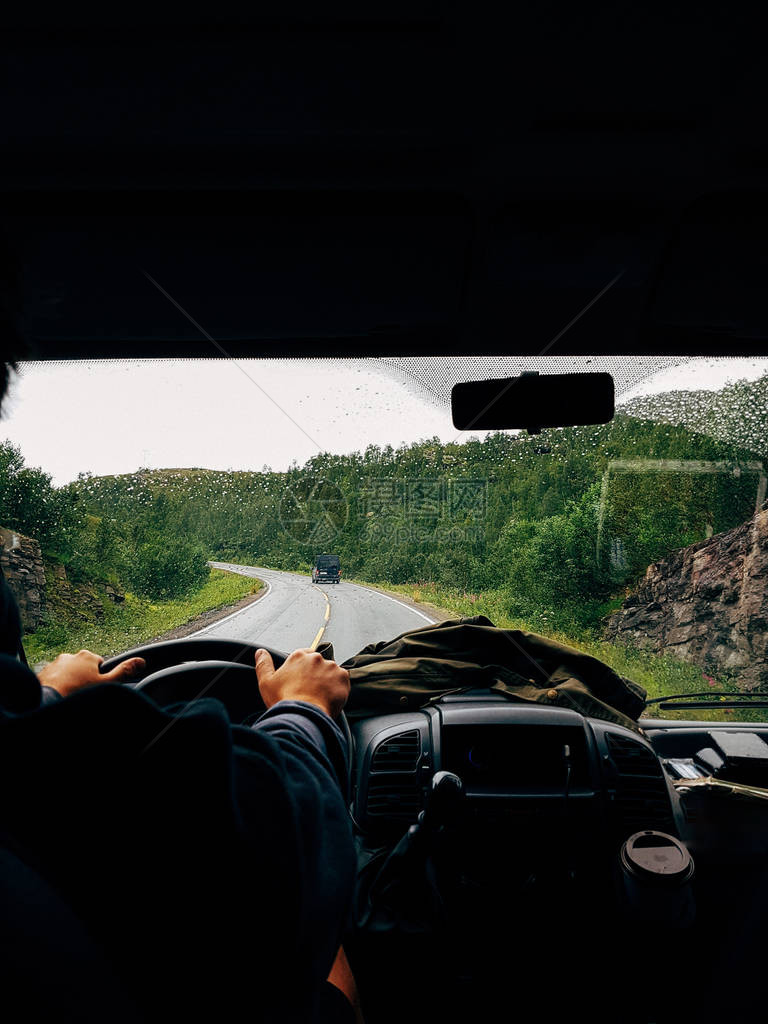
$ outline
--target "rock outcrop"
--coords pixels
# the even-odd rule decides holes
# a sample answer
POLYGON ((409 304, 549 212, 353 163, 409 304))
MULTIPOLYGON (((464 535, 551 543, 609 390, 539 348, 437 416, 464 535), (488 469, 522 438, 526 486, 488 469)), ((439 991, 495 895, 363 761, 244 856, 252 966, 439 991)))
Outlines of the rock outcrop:
POLYGON ((104 600, 105 596, 115 604, 124 600, 124 594, 113 587, 100 585, 90 582, 72 583, 63 565, 48 565, 49 583, 47 602, 53 621, 79 620, 83 622, 101 621, 105 618, 104 600))
POLYGON ((40 547, 36 540, 5 528, 0 528, 0 565, 20 610, 24 633, 32 633, 48 618, 61 622, 66 620, 99 621, 105 617, 104 598, 115 604, 125 601, 125 594, 116 586, 86 582, 75 585, 71 582, 63 565, 49 563, 44 565, 40 547))
POLYGON ((605 631, 606 638, 629 646, 640 646, 659 653, 672 654, 698 665, 712 674, 729 674, 742 689, 768 688, 768 502, 753 518, 738 527, 676 552, 668 559, 651 565, 637 589, 609 619, 605 631))
POLYGON ((43 620, 46 601, 46 578, 40 546, 35 540, 11 530, 0 528, 0 563, 9 586, 19 606, 23 628, 28 632, 34 631, 43 620))

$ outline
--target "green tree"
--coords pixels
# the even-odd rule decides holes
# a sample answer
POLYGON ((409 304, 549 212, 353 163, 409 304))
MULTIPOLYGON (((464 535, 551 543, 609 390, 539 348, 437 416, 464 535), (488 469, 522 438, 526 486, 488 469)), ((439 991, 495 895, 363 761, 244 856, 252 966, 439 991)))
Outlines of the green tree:
POLYGON ((187 541, 179 540, 173 542, 164 537, 140 545, 130 561, 127 571, 128 577, 137 594, 157 601, 178 597, 197 589, 205 583, 210 573, 205 553, 201 548, 187 541))

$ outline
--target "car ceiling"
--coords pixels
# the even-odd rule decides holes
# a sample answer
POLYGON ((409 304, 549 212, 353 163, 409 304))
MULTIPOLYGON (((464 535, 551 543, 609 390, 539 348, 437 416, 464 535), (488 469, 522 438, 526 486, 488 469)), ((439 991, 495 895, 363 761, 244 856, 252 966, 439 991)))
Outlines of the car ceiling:
POLYGON ((751 21, 752 7, 613 4, 461 5, 413 1, 382 4, 261 5, 245 14, 231 4, 186 9, 181 21, 145 5, 85 14, 15 10, 5 17, 5 125, 0 180, 4 201, 5 256, 30 357, 47 359, 126 356, 547 355, 627 353, 768 353, 768 326, 764 303, 767 151, 761 35, 751 21))

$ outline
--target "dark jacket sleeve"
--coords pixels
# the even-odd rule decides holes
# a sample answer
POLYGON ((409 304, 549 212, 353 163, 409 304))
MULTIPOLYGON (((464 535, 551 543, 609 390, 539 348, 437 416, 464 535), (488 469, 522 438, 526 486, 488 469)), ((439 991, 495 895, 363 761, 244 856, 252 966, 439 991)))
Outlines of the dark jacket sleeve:
POLYGON ((61 695, 51 687, 41 686, 36 675, 16 658, 9 655, 0 654, 0 709, 16 713, 28 712, 61 701, 61 695))
POLYGON ((19 652, 22 634, 22 628, 18 607, 0 565, 0 654, 15 657, 19 652))
POLYGON ((286 822, 283 834, 294 837, 295 865, 290 903, 296 914, 291 944, 298 960, 311 977, 311 990, 316 993, 327 976, 338 949, 352 898, 356 862, 347 802, 347 770, 349 753, 343 732, 331 718, 313 705, 302 702, 285 701, 273 706, 251 729, 233 728, 235 738, 235 793, 244 823, 263 821, 264 807, 259 797, 259 780, 264 778, 265 770, 262 758, 266 755, 282 781, 283 791, 287 794, 290 822, 286 822))
POLYGON ((311 758, 318 760, 318 765, 324 773, 332 772, 345 799, 349 797, 347 791, 350 753, 345 735, 337 723, 315 705, 301 701, 281 701, 266 712, 252 728, 256 731, 268 734, 278 740, 293 745, 299 743, 311 758))
POLYGON ((0 711, 6 711, 17 714, 34 710, 41 706, 42 698, 42 689, 36 675, 15 657, 7 654, 0 654, 0 711))
POLYGON ((0 707, 17 713, 32 710, 59 700, 61 696, 50 687, 41 687, 35 674, 17 657, 22 650, 22 631, 19 611, 16 602, 0 567, 0 707))

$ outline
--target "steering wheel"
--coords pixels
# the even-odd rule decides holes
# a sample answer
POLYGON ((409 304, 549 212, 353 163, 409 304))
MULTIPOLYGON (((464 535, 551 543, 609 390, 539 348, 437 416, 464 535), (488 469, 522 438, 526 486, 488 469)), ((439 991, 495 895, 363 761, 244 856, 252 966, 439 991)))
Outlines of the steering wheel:
MULTIPOLYGON (((188 702, 205 697, 215 698, 223 703, 233 724, 239 724, 249 717, 264 711, 265 707, 258 688, 254 665, 255 653, 261 645, 221 639, 192 638, 161 642, 138 647, 106 660, 100 666, 101 673, 109 671, 127 658, 142 657, 147 663, 141 679, 132 678, 130 685, 162 706, 188 702)), ((288 655, 278 651, 268 649, 276 667, 282 665, 288 655)))
MULTIPOLYGON (((223 703, 233 724, 238 724, 266 710, 258 688, 254 665, 256 651, 263 648, 271 655, 276 668, 284 663, 287 654, 260 645, 225 639, 187 638, 140 646, 101 662, 100 672, 107 672, 129 657, 140 657, 147 661, 143 676, 137 683, 134 676, 130 684, 162 706, 188 702, 205 697, 218 699, 223 703)), ((352 734, 346 716, 341 711, 339 723, 346 736, 350 753, 350 767, 353 748, 352 734)))

